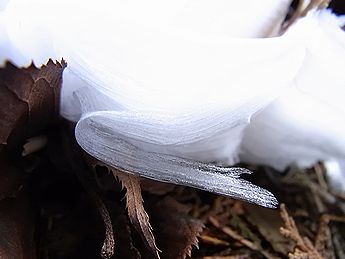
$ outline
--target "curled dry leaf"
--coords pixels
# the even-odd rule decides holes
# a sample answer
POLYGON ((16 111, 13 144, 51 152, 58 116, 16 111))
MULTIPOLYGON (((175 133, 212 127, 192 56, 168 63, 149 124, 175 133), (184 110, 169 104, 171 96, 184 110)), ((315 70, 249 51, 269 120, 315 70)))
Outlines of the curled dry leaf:
POLYGON ((150 224, 148 215, 143 205, 143 199, 141 193, 140 181, 138 176, 130 175, 132 174, 123 173, 115 169, 112 169, 114 176, 118 178, 121 182, 124 188, 126 188, 126 204, 129 218, 131 223, 136 230, 140 235, 147 248, 151 251, 155 258, 160 258, 159 254, 160 250, 157 248, 151 225, 150 224))
POLYGON ((0 157, 0 258, 35 258, 34 231, 34 227, 33 212, 30 206, 29 195, 25 190, 25 173, 13 162, 13 155, 11 151, 17 150, 27 137, 32 136, 45 129, 58 118, 58 113, 62 74, 66 65, 65 61, 54 63, 51 59, 48 63, 40 68, 36 68, 33 64, 27 68, 18 68, 10 63, 6 63, 5 67, 0 69, 0 157))
POLYGON ((49 126, 58 116, 60 92, 62 80, 62 73, 67 64, 63 61, 54 63, 51 59, 48 63, 40 68, 36 68, 33 64, 27 68, 18 68, 10 63, 6 63, 5 67, 0 69, 0 100, 1 104, 0 113, 0 144, 3 146, 9 144, 14 145, 18 144, 26 138, 49 126))
POLYGON ((162 250, 162 257, 168 259, 183 259, 191 255, 193 245, 194 246, 198 247, 198 238, 201 234, 204 226, 203 222, 194 218, 188 214, 192 207, 178 202, 170 196, 169 196, 151 205, 150 209, 153 225, 156 230, 158 243, 162 250))
POLYGON ((66 65, 65 61, 55 63, 49 59, 48 63, 40 68, 36 68, 33 64, 27 68, 18 68, 10 63, 6 63, 5 67, 0 68, 0 101, 1 105, 0 110, 0 166, 1 170, 0 175, 0 200, 5 197, 13 196, 23 182, 23 175, 11 164, 8 155, 2 152, 5 146, 10 145, 9 149, 18 147, 28 136, 33 135, 44 129, 58 117, 59 97, 61 86, 62 73, 66 65))

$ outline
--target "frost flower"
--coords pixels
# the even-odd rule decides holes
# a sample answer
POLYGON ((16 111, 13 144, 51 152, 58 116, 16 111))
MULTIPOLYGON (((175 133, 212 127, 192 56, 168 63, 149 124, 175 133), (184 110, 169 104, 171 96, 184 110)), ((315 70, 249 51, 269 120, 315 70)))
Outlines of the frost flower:
MULTIPOLYGON (((269 165, 279 170, 283 170, 290 165, 296 165, 304 167, 310 166, 319 160, 338 160, 341 166, 345 163, 341 162, 345 157, 345 105, 344 101, 345 93, 345 33, 341 30, 342 21, 328 10, 318 12, 312 12, 292 26, 287 33, 292 38, 299 39, 306 48, 306 55, 301 68, 294 80, 293 86, 256 116, 252 120, 245 133, 242 145, 242 159, 248 162, 269 165)), ((345 191, 344 171, 341 176, 336 176, 340 190, 345 191)))
MULTIPOLYGON (((0 18, 1 23, 5 30, 0 30, 5 36, 0 49, 12 49, 11 58, 20 65, 32 59, 38 64, 45 62, 47 58, 64 58, 69 66, 64 75, 61 115, 77 122, 75 134, 79 144, 86 152, 115 168, 156 180, 186 185, 272 207, 277 203, 272 194, 239 178, 241 173, 250 172, 243 169, 222 167, 218 164, 231 165, 239 161, 239 150, 243 159, 283 167, 298 160, 294 156, 280 160, 280 149, 273 155, 267 150, 281 143, 279 135, 290 122, 290 116, 279 116, 280 110, 273 106, 283 102, 279 98, 289 98, 297 92, 314 92, 306 86, 309 79, 308 74, 315 69, 314 57, 318 54, 309 41, 302 20, 281 37, 263 38, 276 35, 285 16, 290 1, 226 1, 187 0, 167 1, 157 0, 97 1, 75 1, 11 0, 0 18), (287 120, 274 131, 277 136, 272 143, 260 143, 271 140, 262 123, 276 120, 271 113, 287 120)), ((318 153, 322 143, 307 142, 308 148, 318 153)), ((325 113, 324 117, 333 122, 326 111, 320 108, 325 113)), ((330 147, 329 155, 333 156, 334 147, 330 147)), ((298 134, 306 128, 302 127, 293 134, 298 134)), ((288 105, 288 112, 296 106, 288 105)), ((314 105, 314 96, 309 105, 314 105)), ((321 89, 319 96, 324 97, 321 89)))

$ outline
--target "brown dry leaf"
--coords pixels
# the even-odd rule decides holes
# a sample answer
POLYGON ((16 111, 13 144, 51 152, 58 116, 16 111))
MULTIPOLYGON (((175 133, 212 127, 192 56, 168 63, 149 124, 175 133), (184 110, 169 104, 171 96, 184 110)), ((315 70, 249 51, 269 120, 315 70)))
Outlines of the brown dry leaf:
POLYGON ((198 247, 198 238, 202 233, 204 225, 202 221, 192 218, 189 214, 191 207, 180 203, 171 197, 167 196, 167 197, 151 205, 150 210, 153 224, 157 232, 157 240, 159 241, 159 245, 162 249, 162 257, 166 259, 183 259, 190 255, 191 257, 192 246, 198 247))
POLYGON ((129 218, 131 223, 136 230, 140 235, 143 241, 150 251, 151 251, 155 258, 160 258, 159 254, 160 250, 157 248, 154 236, 152 232, 152 228, 149 222, 149 218, 144 208, 143 203, 143 199, 141 193, 140 181, 139 177, 129 174, 120 172, 113 168, 113 175, 118 178, 121 182, 123 186, 127 190, 126 195, 126 204, 129 218))
MULTIPOLYGON (((43 129, 58 117, 59 100, 59 96, 61 85, 62 71, 66 65, 64 62, 55 64, 50 60, 47 65, 39 69, 32 65, 28 68, 18 68, 8 62, 4 68, 0 68, 0 101, 1 105, 0 110, 0 150, 2 151, 5 145, 10 144, 11 148, 16 147, 30 134, 34 134, 43 129)), ((13 165, 9 162, 10 158, 8 155, 1 152, 0 156, 0 166, 1 170, 0 177, 0 200, 5 197, 13 196, 22 183, 23 177, 13 165)))
POLYGON ((26 138, 49 126, 58 116, 59 102, 62 79, 62 73, 67 64, 64 61, 55 63, 50 59, 47 64, 38 69, 33 64, 27 68, 18 68, 10 63, 6 63, 5 67, 0 69, 0 101, 1 105, 0 112, 0 144, 2 147, 7 144, 17 145, 26 138))
POLYGON ((292 241, 285 238, 280 234, 279 228, 283 225, 283 221, 279 215, 279 210, 273 210, 260 207, 250 204, 244 204, 245 208, 247 212, 246 215, 248 219, 251 223, 257 227, 260 233, 271 245, 275 251, 281 253, 285 255, 293 249, 294 245, 292 241))
POLYGON ((133 244, 131 229, 129 224, 130 224, 126 215, 125 209, 118 204, 114 202, 109 202, 106 204, 109 209, 109 211, 114 226, 114 230, 116 230, 116 241, 117 245, 113 259, 117 258, 121 259, 125 258, 136 259, 140 259, 141 255, 137 248, 133 244))
POLYGON ((32 208, 30 208, 30 203, 28 199, 29 193, 25 190, 23 188, 18 197, 13 199, 9 198, 5 199, 0 202, 0 258, 31 259, 36 258, 34 239, 34 217, 32 208))
POLYGON ((25 173, 16 166, 13 159, 16 155, 12 151, 18 150, 25 139, 45 129, 58 118, 59 98, 61 86, 62 73, 66 65, 64 61, 56 64, 50 60, 47 64, 38 69, 33 65, 27 68, 18 68, 10 63, 6 63, 5 67, 0 68, 0 144, 0 247, 0 258, 36 258, 33 237, 33 217, 28 198, 30 194, 24 193, 23 186, 25 186, 25 173))
POLYGON ((104 259, 108 259, 112 257, 114 253, 115 247, 114 235, 113 230, 111 219, 108 211, 106 207, 100 197, 94 195, 97 208, 99 211, 103 221, 105 229, 105 239, 102 248, 101 253, 101 257, 104 259))

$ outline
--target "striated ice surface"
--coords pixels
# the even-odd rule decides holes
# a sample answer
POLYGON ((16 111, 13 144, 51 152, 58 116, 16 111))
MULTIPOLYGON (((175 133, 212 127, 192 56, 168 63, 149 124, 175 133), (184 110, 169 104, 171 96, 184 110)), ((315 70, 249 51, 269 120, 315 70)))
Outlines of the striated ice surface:
MULTIPOLYGON (((173 139, 169 139, 167 144, 163 146, 160 142, 166 133, 159 137, 149 136, 154 133, 152 125, 143 123, 140 131, 135 132, 133 125, 130 125, 130 116, 128 113, 126 119, 129 123, 121 131, 121 123, 121 114, 101 112, 98 113, 83 117, 78 123, 76 129, 76 139, 82 146, 84 150, 91 154, 96 158, 120 170, 130 173, 137 174, 144 177, 160 181, 193 187, 258 204, 262 206, 273 208, 277 206, 277 200, 270 192, 252 184, 246 180, 240 179, 240 175, 251 173, 249 170, 235 167, 229 168, 193 161, 175 156, 169 155, 166 150, 173 150, 176 144, 173 139), (112 127, 119 121, 118 127, 112 127), (112 118, 108 120, 104 118, 112 118)), ((138 121, 135 117, 133 121, 138 121)), ((140 115, 143 120, 144 116, 140 115)))
POLYGON ((284 35, 277 37, 277 31, 291 1, 235 1, 178 0, 76 1, 10 0, 4 11, 0 11, 0 62, 7 58, 19 65, 29 64, 33 60, 37 66, 46 62, 47 58, 65 59, 68 64, 63 80, 61 115, 77 123, 75 134, 79 145, 92 156, 118 169, 152 179, 190 186, 252 202, 268 207, 275 207, 277 202, 272 194, 240 178, 241 173, 251 173, 245 169, 226 167, 242 161, 268 165, 281 170, 292 164, 308 166, 320 159, 340 161, 344 159, 345 150, 344 93, 344 32, 339 29, 341 21, 328 11, 312 12, 292 26, 284 35))
MULTIPOLYGON (((302 67, 293 82, 293 87, 287 90, 282 96, 278 98, 252 119, 251 124, 246 128, 242 144, 242 160, 253 163, 265 164, 281 170, 292 164, 307 168, 319 160, 344 160, 345 156, 345 75, 344 71, 345 65, 345 33, 340 29, 341 21, 329 11, 325 11, 310 13, 307 17, 298 21, 295 25, 291 27, 287 34, 302 41, 306 48, 306 55, 302 67)), ((333 182, 345 183, 345 171, 340 178, 335 172, 333 182)))

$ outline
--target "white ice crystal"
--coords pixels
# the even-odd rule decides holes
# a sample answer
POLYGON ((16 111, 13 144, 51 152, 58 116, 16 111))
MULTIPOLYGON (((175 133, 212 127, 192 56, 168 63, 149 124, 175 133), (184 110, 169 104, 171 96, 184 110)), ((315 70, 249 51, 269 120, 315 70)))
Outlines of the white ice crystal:
POLYGON ((10 51, 7 57, 20 66, 33 60, 37 64, 45 63, 48 58, 65 59, 69 65, 64 74, 61 114, 67 118, 78 122, 75 131, 77 141, 83 149, 96 158, 121 170, 157 180, 186 185, 254 202, 264 206, 275 207, 276 201, 272 194, 239 178, 241 173, 250 173, 243 169, 222 167, 217 165, 232 165, 238 161, 239 150, 243 160, 270 165, 281 169, 293 163, 308 165, 316 160, 344 156, 344 122, 337 123, 345 110, 340 102, 344 75, 333 68, 345 63, 329 56, 343 55, 343 33, 338 29, 337 19, 327 12, 315 13, 299 21, 284 36, 268 38, 264 37, 276 36, 291 1, 176 0, 76 1, 11 0, 5 10, 0 13, 0 33, 4 36, 0 43, 0 50, 10 51))
POLYGON ((300 20, 289 29, 288 33, 292 37, 300 39, 306 47, 306 56, 301 69, 294 80, 293 87, 267 107, 253 119, 250 125, 245 131, 242 147, 242 159, 249 162, 270 165, 281 170, 292 164, 303 166, 310 166, 318 160, 337 159, 344 159, 345 155, 345 75, 344 71, 345 65, 345 34, 339 26, 339 20, 329 10, 319 12, 312 12, 306 17, 300 20))

